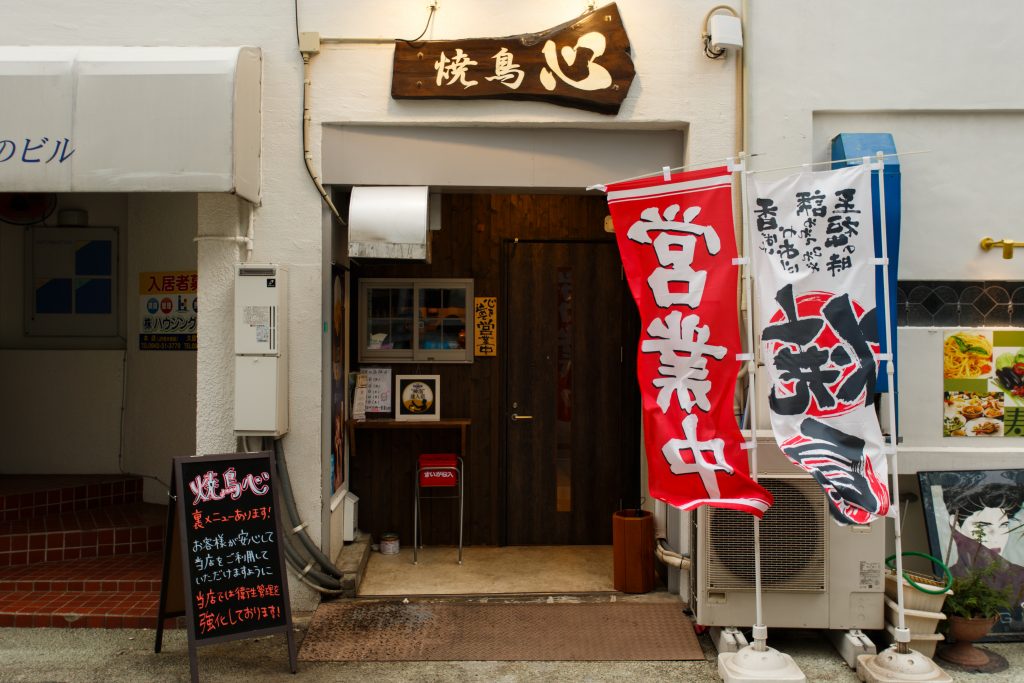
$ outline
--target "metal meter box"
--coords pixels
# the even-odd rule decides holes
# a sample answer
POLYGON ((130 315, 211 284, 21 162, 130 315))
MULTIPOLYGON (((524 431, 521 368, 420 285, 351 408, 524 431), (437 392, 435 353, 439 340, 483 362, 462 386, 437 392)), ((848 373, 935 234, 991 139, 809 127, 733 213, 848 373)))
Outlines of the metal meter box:
POLYGON ((288 431, 288 390, 287 315, 288 281, 286 268, 273 264, 236 264, 235 280, 234 323, 235 355, 235 431, 240 435, 280 436, 288 431))

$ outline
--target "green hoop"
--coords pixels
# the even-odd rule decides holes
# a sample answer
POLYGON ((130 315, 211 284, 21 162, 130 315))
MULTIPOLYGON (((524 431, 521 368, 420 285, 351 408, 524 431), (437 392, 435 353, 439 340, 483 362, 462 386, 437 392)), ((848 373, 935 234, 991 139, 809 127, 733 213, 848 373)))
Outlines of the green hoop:
MULTIPOLYGON (((927 554, 915 551, 907 551, 902 553, 903 556, 913 556, 923 558, 942 568, 945 578, 945 584, 942 588, 928 587, 916 583, 904 570, 903 577, 911 586, 922 592, 935 595, 939 594, 943 594, 950 589, 953 583, 953 577, 948 567, 938 559, 927 554)), ((895 569, 894 562, 896 555, 894 554, 886 558, 885 563, 888 568, 895 569)))

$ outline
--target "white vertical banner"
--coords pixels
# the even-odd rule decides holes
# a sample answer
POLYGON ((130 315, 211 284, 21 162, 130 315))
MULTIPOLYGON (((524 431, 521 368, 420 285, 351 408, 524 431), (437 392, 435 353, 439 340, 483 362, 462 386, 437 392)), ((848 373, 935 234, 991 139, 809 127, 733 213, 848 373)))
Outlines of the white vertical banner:
POLYGON ((749 207, 761 354, 770 380, 769 404, 772 426, 778 444, 790 460, 809 473, 825 488, 833 517, 842 524, 866 524, 889 511, 888 479, 883 439, 874 406, 879 346, 876 308, 870 167, 857 166, 833 171, 798 173, 774 182, 750 178, 749 207))

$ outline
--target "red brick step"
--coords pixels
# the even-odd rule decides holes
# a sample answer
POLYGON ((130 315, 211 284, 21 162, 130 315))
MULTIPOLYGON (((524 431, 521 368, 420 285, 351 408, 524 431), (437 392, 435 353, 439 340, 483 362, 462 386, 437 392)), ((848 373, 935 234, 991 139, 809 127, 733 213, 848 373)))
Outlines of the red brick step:
MULTIPOLYGON (((136 628, 156 628, 156 615, 159 592, 118 592, 98 593, 42 591, 0 593, 0 627, 136 628)), ((178 621, 171 618, 165 626, 174 627, 178 621)))
MULTIPOLYGON (((71 476, 5 476, 0 483, 0 627, 154 628, 157 624, 156 612, 159 596, 167 507, 141 502, 142 478, 117 475, 71 476)), ((167 628, 180 625, 180 619, 167 619, 167 628)))
POLYGON ((83 560, 0 567, 0 592, 155 592, 159 592, 163 555, 161 551, 137 554, 87 559, 83 560))
POLYGON ((142 501, 142 479, 136 476, 109 474, 105 475, 4 475, 0 480, 0 522, 59 514, 80 510, 142 501))
POLYGON ((165 506, 143 503, 131 503, 107 507, 83 510, 62 514, 0 522, 0 567, 72 560, 157 551, 162 548, 166 510, 165 506))

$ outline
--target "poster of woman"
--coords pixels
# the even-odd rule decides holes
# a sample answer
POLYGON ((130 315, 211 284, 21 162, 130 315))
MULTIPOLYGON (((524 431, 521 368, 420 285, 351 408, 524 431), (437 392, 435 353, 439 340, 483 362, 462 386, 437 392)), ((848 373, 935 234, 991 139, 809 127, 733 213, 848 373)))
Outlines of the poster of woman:
POLYGON ((1012 600, 1001 613, 992 633, 993 638, 1018 640, 1024 637, 1024 611, 1021 606, 1024 594, 1024 478, 1024 469, 941 472, 920 472, 919 476, 932 556, 942 559, 955 576, 963 576, 972 566, 985 566, 996 560, 1003 565, 992 583, 995 588, 1011 587, 1012 600))

